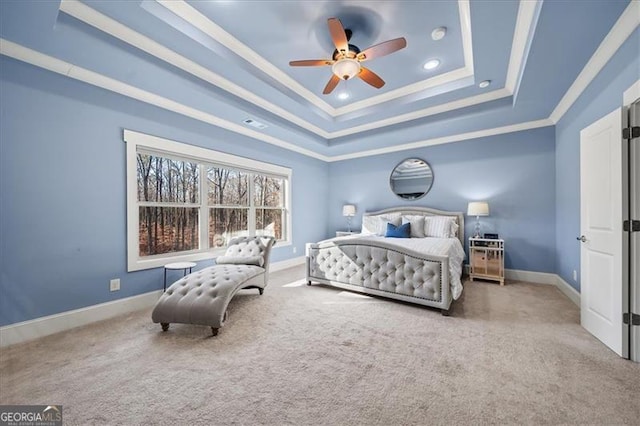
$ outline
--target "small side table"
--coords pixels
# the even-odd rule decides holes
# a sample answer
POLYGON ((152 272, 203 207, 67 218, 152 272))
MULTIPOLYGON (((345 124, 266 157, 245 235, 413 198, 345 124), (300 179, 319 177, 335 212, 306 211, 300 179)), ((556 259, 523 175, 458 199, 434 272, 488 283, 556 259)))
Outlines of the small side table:
POLYGON ((166 291, 167 270, 183 270, 183 276, 186 276, 188 269, 190 274, 192 272, 192 268, 196 266, 196 263, 192 262, 175 262, 177 263, 172 263, 164 265, 164 282, 163 291, 166 291))
POLYGON ((469 237, 470 263, 470 279, 472 283, 476 279, 481 279, 498 281, 500 285, 504 285, 504 240, 500 239, 489 239, 469 237))

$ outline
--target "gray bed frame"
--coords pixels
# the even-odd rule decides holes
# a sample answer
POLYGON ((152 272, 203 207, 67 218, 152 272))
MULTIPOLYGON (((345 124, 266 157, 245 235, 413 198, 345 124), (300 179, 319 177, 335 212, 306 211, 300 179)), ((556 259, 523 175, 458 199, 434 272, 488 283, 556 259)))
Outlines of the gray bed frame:
MULTIPOLYGON (((396 246, 382 241, 373 241, 356 237, 345 239, 332 239, 306 245, 306 279, 309 286, 314 282, 357 292, 409 302, 441 309, 442 315, 448 315, 453 298, 450 293, 449 260, 447 256, 430 255, 407 249, 400 249, 396 246)), ((363 216, 383 216, 392 214, 432 216, 450 216, 455 218, 459 226, 458 238, 464 247, 464 215, 460 212, 450 212, 424 207, 395 207, 373 212, 365 212, 363 216)))

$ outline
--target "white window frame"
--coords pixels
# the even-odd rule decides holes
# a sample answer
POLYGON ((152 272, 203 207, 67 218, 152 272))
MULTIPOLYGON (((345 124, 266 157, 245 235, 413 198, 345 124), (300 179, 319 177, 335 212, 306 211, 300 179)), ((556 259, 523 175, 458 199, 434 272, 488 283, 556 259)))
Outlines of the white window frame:
MULTIPOLYGON (((183 261, 195 261, 214 258, 224 252, 225 248, 208 248, 208 214, 205 210, 210 208, 207 202, 206 165, 226 167, 251 173, 265 174, 284 179, 284 200, 283 240, 278 240, 278 247, 292 245, 291 206, 291 184, 292 170, 289 168, 234 155, 178 142, 130 130, 124 129, 124 140, 126 144, 127 217, 127 259, 129 272, 160 267, 168 263, 183 261), (200 163, 200 184, 199 249, 183 252, 162 254, 139 257, 139 212, 137 172, 137 155, 140 150, 164 156, 196 161, 200 163)), ((248 186, 252 192, 253 183, 248 186)))

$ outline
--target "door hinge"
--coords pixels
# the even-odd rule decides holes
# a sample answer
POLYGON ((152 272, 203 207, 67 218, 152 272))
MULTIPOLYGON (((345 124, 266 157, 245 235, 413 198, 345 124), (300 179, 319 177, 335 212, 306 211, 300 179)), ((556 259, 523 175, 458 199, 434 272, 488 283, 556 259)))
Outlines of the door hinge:
POLYGON ((623 231, 628 232, 640 232, 640 220, 625 220, 623 223, 623 231))
POLYGON ((623 313, 623 323, 629 325, 636 326, 640 326, 640 315, 633 313, 623 313))
POLYGON ((632 126, 634 127, 630 127, 622 129, 622 133, 623 139, 632 139, 640 137, 640 126, 632 126))

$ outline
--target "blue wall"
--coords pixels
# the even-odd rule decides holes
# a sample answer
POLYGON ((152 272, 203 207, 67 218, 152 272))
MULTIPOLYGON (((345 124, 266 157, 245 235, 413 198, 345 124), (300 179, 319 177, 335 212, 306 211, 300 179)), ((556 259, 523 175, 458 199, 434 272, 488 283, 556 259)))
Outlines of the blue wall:
MULTIPOLYGON (((0 326, 160 289, 163 275, 161 268, 131 273, 126 272, 126 221, 125 144, 122 139, 123 128, 130 129, 292 168, 293 240, 297 253, 289 246, 274 249, 273 261, 277 261, 304 255, 304 242, 318 240, 326 235, 327 164, 322 162, 244 137, 3 57, 0 61, 2 72, 0 106, 1 115, 0 152, 0 326), (121 278, 121 291, 109 292, 109 278, 121 278)), ((212 262, 202 261, 198 267, 208 266, 212 262)))
POLYGON ((557 273, 568 283, 580 291, 580 280, 574 281, 572 275, 574 269, 580 274, 580 244, 575 238, 581 234, 580 227, 580 131, 595 121, 622 105, 623 93, 640 78, 640 29, 633 33, 557 124, 556 129, 556 239, 557 257, 556 261, 557 273))
MULTIPOLYGON (((490 217, 481 218, 482 232, 497 232, 505 239, 506 255, 505 263, 507 268, 546 272, 555 272, 555 145, 553 127, 538 129, 363 158, 331 163, 329 170, 329 232, 346 229, 346 218, 341 216, 342 204, 354 203, 359 211, 354 219, 355 228, 360 229, 361 213, 399 205, 412 205, 427 206, 445 210, 466 212, 467 202, 475 200, 487 200, 490 205, 490 217), (434 181, 431 191, 422 199, 411 202, 401 200, 392 193, 389 186, 389 175, 396 164, 409 156, 425 159, 433 169, 434 181)), ((465 218, 466 236, 472 235, 475 218, 465 218)))

